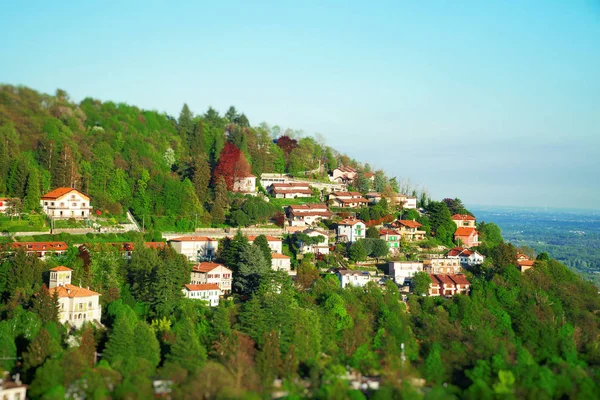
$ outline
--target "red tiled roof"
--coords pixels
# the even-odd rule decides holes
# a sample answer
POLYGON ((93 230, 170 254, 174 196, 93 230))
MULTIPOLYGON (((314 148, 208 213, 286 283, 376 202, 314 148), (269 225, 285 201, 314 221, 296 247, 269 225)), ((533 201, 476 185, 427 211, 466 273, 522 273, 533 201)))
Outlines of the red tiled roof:
POLYGON ((179 237, 170 239, 170 241, 180 242, 189 241, 200 241, 202 242, 217 241, 217 239, 210 238, 205 236, 182 236, 184 237, 179 237))
POLYGON ((435 276, 437 280, 441 282, 442 284, 447 285, 454 286, 454 282, 450 278, 448 275, 436 274, 435 276))
POLYGON ((65 251, 68 249, 68 245, 64 242, 12 242, 10 246, 14 249, 22 248, 27 251, 65 251))
POLYGON ((271 259, 290 259, 290 257, 279 253, 272 253, 271 257, 273 258, 271 259))
POLYGON ((365 195, 368 197, 381 197, 382 195, 381 193, 377 192, 370 192, 365 195))
POLYGON ((338 201, 344 204, 363 203, 368 203, 368 200, 365 199, 361 197, 361 198, 354 197, 352 198, 347 199, 345 198, 336 198, 332 200, 337 201, 338 201))
POLYGON ((458 285, 470 285, 470 283, 463 274, 451 274, 449 276, 452 281, 458 285))
POLYGON ((193 272, 199 272, 204 273, 209 272, 216 268, 221 267, 225 267, 221 264, 220 264, 212 262, 202 262, 192 267, 193 272))
POLYGON ((364 175, 364 177, 369 178, 374 177, 375 175, 374 173, 370 172, 365 172, 364 175))
POLYGON ((316 211, 325 210, 329 211, 327 206, 324 204, 304 204, 300 205, 290 205, 289 207, 290 211, 295 211, 300 212, 305 211, 307 212, 312 211, 316 211))
POLYGON ((379 234, 380 236, 385 235, 400 235, 399 233, 391 229, 381 229, 379 232, 379 234))
POLYGON ((310 187, 308 183, 293 182, 289 182, 291 183, 274 183, 271 185, 274 189, 277 188, 286 189, 286 188, 290 189, 302 187, 306 188, 310 187))
POLYGON ((397 220, 396 222, 399 224, 409 228, 418 228, 422 226, 420 223, 412 220, 397 220))
POLYGON ((476 228, 472 227, 458 227, 454 235, 456 237, 467 237, 478 234, 476 228))
POLYGON ((518 265, 521 266, 529 266, 529 267, 533 266, 535 261, 533 260, 520 260, 522 261, 518 261, 518 265))
POLYGON ((342 172, 352 173, 356 173, 357 172, 354 168, 350 167, 340 166, 342 167, 335 168, 342 172))
POLYGON ((71 284, 66 284, 63 286, 58 286, 54 288, 49 289, 50 295, 54 295, 55 291, 60 298, 66 297, 70 298, 79 297, 87 297, 97 295, 101 295, 94 291, 84 288, 79 287, 71 284))
POLYGON ((354 197, 358 198, 361 197, 362 199, 362 194, 358 192, 347 192, 335 191, 330 193, 330 194, 335 196, 338 197, 354 197))
POLYGON ((445 254, 446 256, 455 257, 460 255, 464 250, 464 249, 459 247, 455 247, 450 250, 445 254))
POLYGON ((466 214, 455 214, 450 217, 454 220, 471 221, 471 220, 475 222, 476 218, 470 215, 466 214))
POLYGON ((273 188, 273 193, 278 194, 312 194, 312 190, 308 189, 294 188, 273 188))
POLYGON ((73 270, 69 268, 64 266, 57 266, 59 267, 51 268, 50 271, 71 271, 73 270))
POLYGON ((430 277, 432 281, 432 285, 436 286, 440 286, 441 284, 441 282, 438 278, 437 280, 437 276, 433 274, 429 274, 430 277))
POLYGON ((76 191, 78 193, 82 196, 89 200, 89 197, 73 188, 63 187, 52 190, 41 197, 42 200, 49 200, 56 199, 65 195, 72 191, 76 191))
POLYGON ((210 284, 186 284, 185 287, 188 291, 197 291, 216 290, 220 290, 220 289, 217 285, 213 283, 208 283, 210 284))

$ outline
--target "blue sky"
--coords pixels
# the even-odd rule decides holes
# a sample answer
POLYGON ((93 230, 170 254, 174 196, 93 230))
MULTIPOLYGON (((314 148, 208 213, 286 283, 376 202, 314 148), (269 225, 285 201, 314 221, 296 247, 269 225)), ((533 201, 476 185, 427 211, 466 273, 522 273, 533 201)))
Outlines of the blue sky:
POLYGON ((600 1, 485 1, 295 2, 207 2, 127 1, 1 2, 0 7, 0 82, 25 85, 50 94, 62 87, 77 101, 89 96, 105 100, 121 101, 178 115, 184 101, 199 114, 210 105, 224 112, 232 104, 245 113, 253 125, 262 122, 324 135, 329 145, 388 173, 426 187, 433 198, 460 197, 466 204, 484 204, 600 208, 600 1))

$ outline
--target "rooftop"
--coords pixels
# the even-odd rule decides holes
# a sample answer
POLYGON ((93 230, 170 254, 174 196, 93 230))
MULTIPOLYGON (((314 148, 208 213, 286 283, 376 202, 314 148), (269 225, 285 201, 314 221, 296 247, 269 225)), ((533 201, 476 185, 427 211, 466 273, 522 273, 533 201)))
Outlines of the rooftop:
POLYGON ((49 289, 50 294, 52 295, 56 292, 59 298, 69 297, 67 298, 84 297, 97 296, 101 295, 97 292, 70 284, 66 284, 63 286, 58 286, 54 288, 49 289))
POLYGON ((217 284, 211 283, 209 284, 186 284, 185 287, 188 291, 199 291, 216 290, 220 290, 220 289, 217 284))
POLYGON ((65 195, 66 194, 71 193, 69 192, 74 191, 78 193, 89 200, 89 197, 80 192, 73 188, 67 187, 62 187, 53 190, 45 194, 41 197, 42 200, 47 199, 49 200, 56 199, 65 195))

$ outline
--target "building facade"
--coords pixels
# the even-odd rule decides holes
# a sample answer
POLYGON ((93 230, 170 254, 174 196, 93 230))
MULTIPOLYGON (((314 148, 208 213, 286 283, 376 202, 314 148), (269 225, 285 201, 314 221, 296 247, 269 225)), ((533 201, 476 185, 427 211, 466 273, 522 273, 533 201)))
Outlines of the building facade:
POLYGON ((58 188, 42 196, 40 202, 43 212, 53 219, 68 219, 72 218, 79 219, 85 219, 90 217, 92 209, 90 202, 90 198, 86 195, 73 188, 66 188, 58 188))
POLYGON ((223 265, 211 262, 202 262, 192 267, 190 284, 216 284, 225 296, 232 292, 232 271, 223 265))

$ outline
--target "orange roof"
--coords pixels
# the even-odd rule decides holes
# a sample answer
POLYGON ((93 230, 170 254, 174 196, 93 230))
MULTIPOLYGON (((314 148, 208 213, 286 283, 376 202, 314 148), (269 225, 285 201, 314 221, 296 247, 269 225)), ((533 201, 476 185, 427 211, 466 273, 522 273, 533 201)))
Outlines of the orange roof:
POLYGON ((382 229, 379 231, 379 235, 399 235, 399 233, 391 229, 382 229))
POLYGON ((436 274, 435 277, 439 282, 445 285, 447 285, 454 286, 454 282, 450 278, 448 275, 436 274))
POLYGON ((220 290, 220 289, 216 284, 212 283, 208 284, 186 284, 185 287, 188 291, 197 291, 216 290, 220 290))
POLYGON ((409 228, 418 228, 422 226, 420 223, 412 220, 398 220, 395 222, 399 223, 399 224, 409 228))
POLYGON ((456 237, 467 237, 478 234, 476 228, 472 227, 458 227, 454 235, 456 237))
POLYGON ((271 259, 289 259, 291 258, 287 256, 279 253, 272 253, 271 257, 273 258, 271 259))
POLYGON ((362 175, 364 175, 364 177, 369 178, 376 176, 375 175, 374 173, 370 172, 366 172, 362 175))
POLYGON ((441 283, 439 279, 437 279, 437 276, 432 274, 429 274, 430 277, 432 281, 432 285, 435 286, 440 286, 441 283))
POLYGON ((52 295, 56 292, 58 296, 62 298, 65 297, 71 298, 78 297, 86 297, 98 295, 99 296, 100 294, 94 291, 84 288, 79 287, 71 284, 66 284, 63 286, 58 286, 54 288, 49 289, 50 294, 52 295))
POLYGON ((289 208, 292 211, 307 211, 324 210, 328 210, 327 206, 324 204, 303 204, 301 205, 290 205, 289 208))
POLYGON ((361 197, 353 197, 348 199, 344 198, 336 198, 332 200, 337 201, 338 201, 344 204, 363 203, 368 203, 368 200, 365 199, 361 197))
POLYGON ((64 242, 12 242, 10 246, 14 249, 22 248, 26 251, 67 251, 68 245, 64 242))
POLYGON ((69 268, 64 266, 60 266, 50 269, 50 271, 71 271, 73 270, 69 268))
POLYGON ((49 199, 48 200, 56 199, 65 195, 71 192, 71 191, 75 191, 81 195, 82 196, 89 200, 89 197, 84 194, 73 188, 66 187, 62 187, 53 190, 47 193, 40 198, 43 200, 49 199))
POLYGON ((212 262, 202 262, 192 267, 193 272, 199 272, 204 273, 209 272, 218 267, 224 267, 224 265, 212 262))
POLYGON ((522 261, 518 261, 518 265, 521 266, 529 266, 529 267, 533 266, 535 261, 533 260, 520 260, 522 261))
POLYGON ((217 239, 213 239, 208 237, 202 236, 182 236, 184 237, 179 237, 170 239, 170 241, 178 242, 193 241, 200 241, 204 242, 213 241, 217 241, 217 239))
POLYGON ((461 220, 466 221, 471 220, 475 221, 476 219, 476 218, 470 215, 466 214, 456 214, 451 217, 454 220, 461 220))

